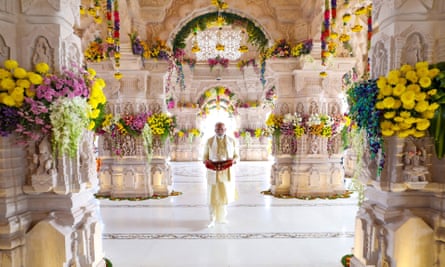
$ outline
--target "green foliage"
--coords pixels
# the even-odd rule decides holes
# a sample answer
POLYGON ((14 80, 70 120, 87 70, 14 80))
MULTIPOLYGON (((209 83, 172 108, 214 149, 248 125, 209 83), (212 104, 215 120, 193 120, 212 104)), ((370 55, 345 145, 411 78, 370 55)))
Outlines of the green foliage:
POLYGON ((432 88, 437 89, 437 94, 432 97, 435 102, 439 104, 439 108, 436 109, 434 117, 431 120, 431 125, 429 129, 429 133, 434 139, 435 148, 436 154, 439 159, 443 158, 445 154, 445 62, 440 62, 431 66, 437 68, 441 71, 436 77, 432 79, 432 88))
POLYGON ((110 260, 106 258, 104 258, 106 265, 106 267, 112 267, 113 266, 110 260))
MULTIPOLYGON (((256 26, 253 22, 248 19, 235 14, 223 12, 221 14, 227 24, 230 25, 235 24, 245 28, 248 35, 248 42, 262 50, 268 45, 268 41, 262 30, 256 26)), ((186 39, 193 33, 198 30, 202 31, 206 29, 208 24, 212 23, 217 21, 218 16, 218 12, 214 12, 212 13, 208 13, 197 17, 188 22, 177 34, 173 42, 173 50, 185 48, 186 44, 186 39)))

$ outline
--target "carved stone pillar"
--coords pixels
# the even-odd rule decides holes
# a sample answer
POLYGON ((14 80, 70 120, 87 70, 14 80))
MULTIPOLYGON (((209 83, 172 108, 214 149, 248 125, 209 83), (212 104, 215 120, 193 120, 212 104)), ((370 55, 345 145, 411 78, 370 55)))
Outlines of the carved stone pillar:
POLYGON ((100 188, 98 195, 107 197, 116 198, 140 197, 142 198, 153 196, 152 179, 150 172, 150 165, 147 160, 147 154, 143 145, 142 137, 138 136, 124 135, 114 135, 107 134, 100 137, 99 144, 99 154, 101 165, 99 174, 100 188))
MULTIPOLYGON (((154 194, 161 195, 170 195, 172 188, 172 175, 169 162, 170 146, 170 139, 163 140, 158 136, 154 135, 152 144, 153 148, 153 156, 150 168, 150 173, 152 176, 152 182, 154 194)), ((150 71, 149 81, 147 91, 147 100, 153 112, 166 112, 167 108, 165 100, 164 87, 164 78, 168 69, 168 62, 162 61, 155 61, 151 60, 145 63, 145 68, 150 71)))
MULTIPOLYGON (((0 162, 0 194, 1 246, 0 257, 1 265, 5 267, 32 266, 38 267, 55 266, 78 266, 95 267, 104 266, 101 236, 102 232, 98 211, 99 204, 94 195, 97 189, 97 181, 91 135, 86 134, 78 145, 79 153, 73 158, 67 158, 62 155, 58 158, 52 158, 51 146, 44 144, 30 147, 26 152, 16 144, 12 137, 0 137, 0 153, 2 154, 0 162)), ((79 37, 74 34, 73 27, 79 20, 79 1, 50 0, 16 1, 5 0, 0 5, 0 13, 5 14, 0 17, 0 48, 3 62, 4 56, 18 61, 21 67, 31 71, 36 63, 45 62, 50 66, 52 72, 59 72, 63 66, 67 66, 73 62, 81 64, 83 56, 81 50, 79 37)))
POLYGON ((150 164, 150 173, 152 177, 152 186, 155 194, 164 196, 170 194, 172 190, 172 174, 170 165, 168 162, 168 157, 170 149, 170 141, 168 138, 164 140, 159 136, 154 135, 152 144, 153 148, 153 157, 150 164))
POLYGON ((14 136, 0 138, 0 204, 0 217, 2 221, 0 244, 0 258, 9 260, 2 260, 2 266, 25 266, 22 256, 25 252, 24 248, 26 231, 29 229, 32 221, 32 215, 28 208, 27 196, 23 194, 22 187, 25 182, 25 178, 27 170, 26 159, 26 155, 23 148, 14 144, 14 136))
MULTIPOLYGON (((343 182, 344 172, 342 164, 341 141, 337 132, 329 137, 323 136, 309 132, 309 128, 306 124, 304 134, 297 137, 293 131, 282 132, 273 137, 272 152, 275 159, 271 175, 272 193, 276 195, 287 194, 300 197, 311 196, 326 196, 344 193, 345 189, 343 182)), ((331 65, 327 67, 328 76, 324 78, 320 77, 321 63, 317 60, 317 64, 299 59, 274 59, 269 62, 277 83, 277 97, 274 113, 280 115, 292 115, 297 114, 306 121, 312 116, 328 116, 332 118, 341 118, 344 113, 341 96, 341 81, 344 74, 352 68, 354 60, 344 58, 335 58, 331 65)))
POLYGON ((251 107, 247 108, 239 108, 238 111, 241 124, 238 128, 242 131, 246 131, 247 137, 239 136, 239 148, 240 160, 255 161, 261 161, 268 160, 269 156, 269 138, 265 136, 256 137, 251 135, 257 129, 263 129, 266 127, 265 122, 267 118, 266 116, 270 109, 259 107, 251 107))
POLYGON ((195 161, 199 160, 202 148, 201 144, 201 136, 196 136, 192 135, 191 130, 194 129, 200 129, 200 125, 198 123, 196 114, 200 111, 195 106, 194 108, 192 102, 181 102, 180 107, 168 109, 176 118, 177 125, 176 128, 182 131, 183 136, 175 135, 170 145, 170 159, 173 161, 195 161))
POLYGON ((74 264, 80 266, 104 266, 101 237, 102 233, 99 210, 99 203, 94 195, 98 190, 96 166, 94 155, 94 133, 85 131, 78 145, 78 151, 74 157, 53 153, 49 142, 46 138, 29 150, 26 164, 29 177, 23 187, 28 199, 28 209, 33 219, 33 227, 26 233, 24 246, 26 253, 24 258, 25 266, 29 265, 36 266, 60 266, 74 264), (54 253, 65 256, 61 257, 54 257, 54 253), (42 245, 52 249, 42 249, 42 245))
MULTIPOLYGON (((365 193, 366 200, 360 208, 356 218, 355 243, 351 267, 376 266, 414 267, 429 266, 445 267, 444 209, 444 160, 436 160, 431 138, 404 138, 391 137, 384 140, 384 165, 380 165, 382 156, 371 159, 366 153, 363 158, 364 166, 361 181, 368 183, 365 193)), ((445 20, 444 9, 444 2, 435 0, 426 2, 411 0, 404 1, 373 1, 373 22, 379 29, 373 36, 370 53, 372 77, 377 78, 388 73, 392 69, 397 69, 403 64, 414 64, 420 61, 435 63, 444 60, 443 38, 444 34, 443 24, 445 20)))

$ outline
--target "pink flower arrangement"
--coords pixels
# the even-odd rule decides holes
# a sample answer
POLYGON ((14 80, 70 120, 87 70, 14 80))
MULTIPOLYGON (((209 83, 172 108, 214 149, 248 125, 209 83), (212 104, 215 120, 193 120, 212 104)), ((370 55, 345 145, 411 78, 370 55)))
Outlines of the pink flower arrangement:
POLYGON ((60 74, 47 74, 43 77, 43 81, 40 85, 33 88, 35 95, 34 97, 25 97, 23 105, 18 112, 21 122, 17 126, 16 132, 20 135, 25 142, 32 140, 35 141, 40 140, 45 136, 51 133, 52 127, 50 116, 50 107, 57 99, 66 98, 72 99, 76 97, 86 98, 90 97, 90 89, 93 83, 91 76, 87 71, 74 64, 68 70, 65 66, 60 74))
POLYGON ((217 65, 219 64, 220 65, 224 68, 227 68, 229 64, 229 60, 221 57, 219 56, 215 57, 217 58, 210 58, 208 59, 208 63, 211 69, 217 65))

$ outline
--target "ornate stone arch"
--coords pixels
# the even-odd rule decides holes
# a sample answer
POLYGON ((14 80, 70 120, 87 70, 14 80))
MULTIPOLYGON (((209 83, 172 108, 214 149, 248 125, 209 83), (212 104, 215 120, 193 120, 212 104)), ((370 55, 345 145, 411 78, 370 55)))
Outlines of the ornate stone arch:
MULTIPOLYGON (((199 25, 203 19, 207 17, 211 18, 215 17, 216 18, 218 14, 213 8, 206 8, 192 13, 181 21, 177 25, 171 32, 168 39, 169 43, 171 43, 174 49, 186 39, 192 33, 191 28, 195 25, 199 25)), ((228 9, 220 14, 228 21, 228 24, 236 23, 243 27, 248 28, 259 33, 264 40, 265 41, 257 45, 262 46, 267 46, 268 42, 274 40, 271 36, 259 22, 253 18, 246 14, 238 10, 228 9)), ((202 25, 204 27, 206 26, 202 25)))
POLYGON ((227 111, 229 115, 236 115, 237 113, 238 101, 238 97, 233 91, 228 88, 224 86, 215 86, 205 89, 199 96, 196 102, 197 102, 199 109, 199 115, 203 116, 210 110, 217 108, 221 108, 227 111))

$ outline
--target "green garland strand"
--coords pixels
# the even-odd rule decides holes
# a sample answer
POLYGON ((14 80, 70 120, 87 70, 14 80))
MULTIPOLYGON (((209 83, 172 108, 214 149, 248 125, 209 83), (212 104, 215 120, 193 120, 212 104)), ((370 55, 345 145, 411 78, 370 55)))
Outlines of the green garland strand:
MULTIPOLYGON (((260 51, 264 50, 268 43, 268 41, 265 35, 261 29, 256 26, 253 22, 248 19, 235 14, 223 12, 220 14, 228 25, 236 24, 245 28, 248 35, 248 42, 260 49, 260 51)), ((194 32, 198 30, 202 31, 206 29, 208 24, 217 21, 218 16, 218 12, 213 12, 202 15, 195 18, 190 21, 177 33, 173 42, 173 50, 182 49, 186 47, 186 39, 194 32)))

